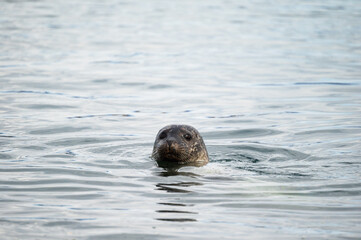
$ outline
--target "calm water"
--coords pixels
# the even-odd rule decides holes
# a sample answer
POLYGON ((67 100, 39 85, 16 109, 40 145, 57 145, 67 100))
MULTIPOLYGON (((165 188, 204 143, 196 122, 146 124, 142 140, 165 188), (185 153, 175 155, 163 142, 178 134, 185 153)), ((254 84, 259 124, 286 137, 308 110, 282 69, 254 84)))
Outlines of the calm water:
POLYGON ((234 0, 212 1, 67 1, 0 1, 0 239, 302 239, 360 239, 361 232, 361 2, 357 0, 335 1, 238 1, 234 0), (158 167, 150 158, 154 137, 160 128, 171 123, 183 123, 192 125, 202 132, 212 162, 202 168, 186 167, 174 173, 158 167))

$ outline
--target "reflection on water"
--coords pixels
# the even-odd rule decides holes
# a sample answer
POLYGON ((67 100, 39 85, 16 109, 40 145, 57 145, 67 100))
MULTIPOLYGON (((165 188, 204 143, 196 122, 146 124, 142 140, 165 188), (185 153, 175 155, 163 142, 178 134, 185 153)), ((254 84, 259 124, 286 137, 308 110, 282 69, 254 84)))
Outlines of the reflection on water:
MULTIPOLYGON (((162 218, 158 218, 156 219, 162 221, 181 222, 193 222, 197 221, 195 217, 183 217, 186 216, 190 216, 187 214, 198 214, 198 212, 190 211, 186 211, 191 208, 195 205, 190 205, 179 203, 166 203, 162 202, 158 205, 164 206, 168 206, 172 208, 166 209, 162 208, 161 210, 156 210, 157 213, 161 213, 163 215, 162 218)), ((192 193, 191 186, 199 186, 204 184, 197 182, 176 182, 174 183, 160 183, 156 184, 156 189, 161 191, 165 191, 169 193, 192 193)), ((187 176, 195 175, 191 173, 181 172, 180 175, 187 176)), ((162 174, 161 176, 175 176, 176 174, 174 172, 170 175, 166 174, 162 174)))
POLYGON ((163 221, 178 222, 193 222, 197 220, 190 218, 159 218, 156 220, 163 221))
POLYGON ((188 187, 194 185, 203 185, 199 183, 189 182, 181 182, 179 183, 170 183, 164 184, 160 183, 156 185, 158 190, 160 190, 170 192, 175 192, 188 193, 192 191, 190 191, 178 188, 177 187, 177 186, 182 187, 188 187))
POLYGON ((262 239, 271 237, 277 239, 356 239, 360 237, 361 201, 361 129, 360 125, 361 107, 361 30, 359 22, 361 6, 357 0, 341 1, 257 1, 216 0, 204 1, 94 1, 1 1, 0 6, 0 228, 1 239, 262 239), (161 166, 150 159, 154 138, 160 127, 173 123, 193 125, 201 132, 207 146, 210 162, 205 166, 161 166))

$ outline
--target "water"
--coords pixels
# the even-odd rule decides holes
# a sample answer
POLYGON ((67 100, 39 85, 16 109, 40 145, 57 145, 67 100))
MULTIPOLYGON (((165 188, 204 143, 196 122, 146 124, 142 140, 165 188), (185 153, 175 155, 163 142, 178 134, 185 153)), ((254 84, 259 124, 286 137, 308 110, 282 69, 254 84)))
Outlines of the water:
POLYGON ((9 1, 0 1, 0 222, 1 239, 290 239, 358 239, 361 235, 361 117, 361 30, 360 25, 361 5, 359 1, 216 1, 9 1), (211 160, 209 164, 201 168, 185 167, 174 173, 158 167, 150 158, 154 137, 160 128, 171 123, 193 124, 203 135, 211 160))

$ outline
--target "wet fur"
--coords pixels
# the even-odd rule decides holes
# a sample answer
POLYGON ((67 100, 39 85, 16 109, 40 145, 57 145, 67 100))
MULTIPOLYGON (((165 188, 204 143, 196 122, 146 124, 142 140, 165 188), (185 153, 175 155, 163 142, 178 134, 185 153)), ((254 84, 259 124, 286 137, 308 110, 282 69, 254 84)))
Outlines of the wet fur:
POLYGON ((205 165, 208 161, 208 154, 204 143, 202 138, 199 133, 196 129, 188 125, 168 125, 160 130, 157 134, 153 149, 152 158, 159 162, 164 162, 180 164, 190 164, 200 166, 205 165), (188 141, 184 138, 184 134, 190 134, 192 137, 192 139, 188 141), (167 136, 162 140, 159 135, 163 133, 167 136))

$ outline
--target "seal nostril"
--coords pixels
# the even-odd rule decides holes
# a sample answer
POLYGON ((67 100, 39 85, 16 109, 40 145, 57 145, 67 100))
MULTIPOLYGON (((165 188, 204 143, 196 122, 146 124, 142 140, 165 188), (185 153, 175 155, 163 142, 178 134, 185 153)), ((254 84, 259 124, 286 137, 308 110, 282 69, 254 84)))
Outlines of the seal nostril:
POLYGON ((169 150, 173 147, 171 146, 174 145, 174 142, 170 140, 168 140, 166 141, 168 146, 169 150))

